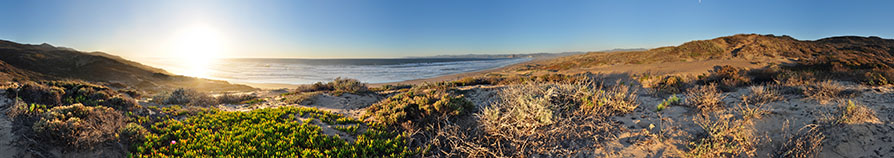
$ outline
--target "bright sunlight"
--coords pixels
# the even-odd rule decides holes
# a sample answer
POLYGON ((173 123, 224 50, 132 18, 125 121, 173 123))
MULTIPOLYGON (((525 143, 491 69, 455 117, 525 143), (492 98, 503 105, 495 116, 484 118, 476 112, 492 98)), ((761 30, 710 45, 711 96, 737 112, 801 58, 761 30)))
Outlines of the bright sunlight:
POLYGON ((201 25, 195 25, 197 26, 188 27, 175 33, 169 44, 169 52, 171 57, 175 57, 181 68, 177 73, 189 76, 200 77, 208 77, 210 65, 212 65, 215 60, 225 54, 226 49, 225 39, 220 31, 212 27, 201 25))

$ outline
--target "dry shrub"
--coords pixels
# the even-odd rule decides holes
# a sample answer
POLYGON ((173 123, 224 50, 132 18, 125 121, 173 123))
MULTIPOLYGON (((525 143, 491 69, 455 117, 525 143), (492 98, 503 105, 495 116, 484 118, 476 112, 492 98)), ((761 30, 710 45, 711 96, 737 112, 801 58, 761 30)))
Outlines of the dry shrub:
POLYGON ((758 139, 752 134, 753 128, 746 120, 732 119, 733 115, 715 112, 710 114, 700 114, 692 119, 703 130, 704 134, 694 142, 690 142, 690 150, 686 155, 692 157, 727 157, 750 156, 754 156, 758 139))
POLYGON ((880 122, 876 115, 875 111, 869 108, 864 105, 856 103, 851 100, 848 100, 845 105, 839 105, 839 114, 836 119, 836 123, 850 124, 871 123, 880 123, 880 122))
POLYGON ((678 94, 682 92, 686 85, 686 81, 684 81, 683 77, 677 76, 659 76, 643 75, 640 77, 636 77, 637 79, 644 88, 648 88, 652 89, 655 93, 674 94, 678 94))
POLYGON ((61 145, 66 145, 79 148, 91 148, 98 144, 116 139, 116 134, 121 127, 124 126, 124 117, 119 113, 113 109, 99 106, 95 107, 91 107, 80 104, 54 107, 44 114, 33 126, 34 131, 41 137, 54 144, 61 145))
POLYGON ((311 99, 317 96, 322 94, 322 92, 301 92, 303 93, 285 95, 281 100, 286 103, 293 104, 312 104, 311 99))
POLYGON ((302 85, 296 88, 293 93, 324 91, 330 92, 333 94, 339 95, 345 93, 352 93, 356 94, 370 92, 366 84, 359 81, 360 80, 345 78, 338 77, 331 82, 325 83, 321 82, 317 82, 313 84, 307 85, 302 85))
POLYGON ((841 98, 843 95, 844 88, 839 83, 832 81, 823 81, 825 82, 820 82, 812 84, 805 85, 803 93, 807 98, 818 101, 821 104, 826 104, 834 100, 841 98))
POLYGON ((720 109, 723 105, 723 98, 725 97, 717 88, 716 84, 711 83, 707 85, 701 85, 688 89, 684 95, 686 96, 686 102, 688 106, 694 107, 702 111, 710 111, 720 109))
POLYGON ((765 86, 761 85, 763 86, 751 86, 748 88, 751 93, 747 96, 750 102, 747 103, 754 104, 763 104, 772 102, 782 100, 783 98, 780 94, 774 87, 770 86, 765 86))
POLYGON ((487 140, 469 144, 470 141, 462 141, 468 144, 459 144, 475 151, 468 151, 471 155, 488 153, 488 156, 508 156, 513 157, 538 155, 559 157, 574 156, 586 156, 591 151, 596 149, 600 141, 608 139, 620 127, 614 122, 610 121, 609 116, 621 115, 630 112, 638 106, 635 100, 635 93, 624 86, 605 89, 595 86, 583 84, 562 85, 548 84, 529 84, 505 88, 499 95, 501 100, 489 107, 484 108, 478 116, 483 135, 487 140))
POLYGON ((749 102, 756 102, 754 101, 750 101, 748 96, 743 96, 743 100, 742 103, 741 103, 736 106, 736 110, 741 114, 744 120, 749 121, 762 118, 762 116, 769 113, 769 112, 762 107, 766 104, 762 103, 764 102, 757 101, 757 103, 752 104, 749 102))
POLYGON ((727 65, 723 66, 715 66, 713 70, 709 71, 709 75, 704 78, 704 83, 719 83, 718 87, 724 91, 734 91, 737 87, 745 85, 750 83, 750 79, 744 75, 744 70, 727 65))
POLYGON ((787 141, 783 143, 780 147, 776 152, 774 157, 785 158, 808 158, 815 157, 822 149, 823 140, 825 139, 825 136, 821 130, 821 126, 814 124, 809 124, 799 129, 797 132, 790 136, 785 136, 787 137, 787 141))

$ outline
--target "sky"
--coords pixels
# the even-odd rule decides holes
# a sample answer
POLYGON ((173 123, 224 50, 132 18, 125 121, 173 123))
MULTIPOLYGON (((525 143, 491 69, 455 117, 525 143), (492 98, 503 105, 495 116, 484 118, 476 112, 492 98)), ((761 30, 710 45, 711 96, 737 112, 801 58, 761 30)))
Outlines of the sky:
POLYGON ((488 54, 593 51, 621 48, 649 48, 678 45, 688 41, 708 39, 742 33, 789 35, 798 39, 811 40, 832 36, 851 35, 894 38, 894 1, 886 0, 837 1, 827 0, 608 0, 559 1, 543 0, 290 0, 199 1, 179 0, 29 0, 29 1, 0 1, 0 39, 33 44, 47 43, 87 51, 101 51, 132 58, 184 56, 189 57, 243 58, 381 58, 451 54, 488 54))

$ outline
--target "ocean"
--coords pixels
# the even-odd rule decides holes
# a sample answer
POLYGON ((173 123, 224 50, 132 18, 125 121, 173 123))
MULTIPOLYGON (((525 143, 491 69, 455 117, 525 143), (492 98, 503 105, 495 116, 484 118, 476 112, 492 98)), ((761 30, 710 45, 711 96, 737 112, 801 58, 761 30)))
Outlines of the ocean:
POLYGON ((148 65, 158 67, 177 74, 228 81, 234 83, 262 83, 285 84, 306 84, 330 81, 338 77, 343 77, 357 79, 363 82, 372 83, 386 83, 428 78, 497 68, 531 60, 530 58, 397 58, 395 59, 222 59, 204 63, 200 67, 188 60, 166 59, 152 59, 143 62, 148 65), (197 69, 201 69, 201 73, 195 73, 197 69))

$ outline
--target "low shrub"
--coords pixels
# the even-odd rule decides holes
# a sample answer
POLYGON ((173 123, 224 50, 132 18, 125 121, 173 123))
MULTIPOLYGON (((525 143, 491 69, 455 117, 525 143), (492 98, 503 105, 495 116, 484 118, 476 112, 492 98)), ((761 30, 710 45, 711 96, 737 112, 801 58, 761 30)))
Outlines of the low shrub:
POLYGON ((839 113, 836 119, 835 123, 849 124, 872 123, 878 123, 880 122, 876 115, 875 111, 869 108, 864 105, 856 103, 852 100, 848 100, 844 105, 839 105, 839 113))
POLYGON ((838 83, 834 81, 825 81, 807 85, 804 86, 803 94, 808 98, 816 101, 822 104, 826 104, 830 102, 838 99, 844 97, 844 93, 843 93, 845 89, 838 83))
POLYGON ((702 111, 709 111, 716 110, 723 107, 724 102, 723 101, 724 95, 718 90, 715 84, 712 83, 707 85, 701 85, 688 89, 685 94, 686 100, 687 105, 694 107, 702 111))
POLYGON ((693 118, 694 122, 699 126, 704 133, 695 142, 691 142, 689 146, 690 151, 685 154, 689 157, 732 157, 747 156, 751 157, 755 156, 756 147, 758 142, 757 138, 752 134, 753 128, 746 121, 732 118, 732 116, 719 113, 713 113, 709 114, 702 114, 698 115, 693 118))
POLYGON ((46 138, 46 141, 59 145, 64 145, 82 148, 90 148, 100 143, 114 140, 118 131, 124 124, 124 118, 120 113, 110 108, 98 106, 94 107, 85 106, 81 104, 74 104, 72 105, 55 107, 44 113, 42 118, 33 125, 33 130, 42 138, 46 138))
POLYGON ((296 88, 294 92, 283 94, 288 95, 306 92, 325 91, 335 95, 339 95, 345 93, 350 93, 357 94, 369 92, 367 85, 355 79, 343 78, 339 77, 328 83, 318 82, 308 85, 302 85, 296 88))
POLYGON ((642 76, 635 76, 636 78, 644 88, 649 88, 658 93, 667 94, 673 94, 682 93, 686 85, 686 81, 684 81, 683 77, 670 75, 664 76, 640 75, 642 76))
POLYGON ((244 102, 258 99, 258 96, 251 94, 238 94, 228 93, 224 93, 216 97, 217 103, 222 104, 240 104, 244 102))
POLYGON ((211 111, 195 115, 184 120, 177 120, 171 119, 156 123, 149 129, 150 133, 146 135, 146 141, 135 145, 136 150, 132 153, 134 157, 406 157, 417 155, 419 150, 408 147, 406 138, 398 133, 387 131, 370 124, 368 129, 363 132, 351 143, 336 136, 325 135, 320 127, 311 123, 313 121, 300 121, 295 117, 311 114, 319 114, 323 116, 332 116, 334 120, 342 119, 340 115, 331 115, 327 112, 312 108, 294 107, 282 107, 255 110, 248 112, 211 111))
POLYGON ((744 70, 727 65, 723 66, 715 66, 713 70, 709 71, 709 75, 703 78, 703 83, 713 83, 717 84, 720 89, 724 91, 734 91, 738 87, 751 83, 750 79, 744 75, 744 70))
POLYGON ((217 104, 217 100, 213 97, 209 95, 195 90, 182 88, 175 89, 177 90, 167 92, 163 92, 158 95, 154 96, 152 101, 159 104, 171 105, 174 104, 180 105, 203 106, 211 106, 217 104))
POLYGON ((62 98, 65 93, 65 89, 59 87, 49 86, 33 82, 25 82, 20 85, 16 86, 12 86, 6 90, 10 98, 20 98, 24 101, 30 103, 34 103, 53 106, 63 105, 62 98))
POLYGON ((391 126, 403 123, 411 123, 412 127, 416 127, 450 117, 465 114, 473 111, 474 108, 471 102, 465 99, 463 95, 454 92, 450 90, 438 89, 432 90, 421 90, 411 91, 395 95, 370 106, 367 110, 367 117, 371 118, 376 121, 384 123, 386 125, 391 126))
POLYGON ((749 104, 763 104, 781 100, 784 98, 781 95, 774 87, 770 86, 750 86, 748 88, 751 93, 748 95, 747 100, 749 104))
POLYGON ((791 135, 787 135, 787 141, 782 144, 777 150, 774 157, 785 158, 811 158, 816 156, 822 149, 823 141, 826 137, 822 131, 821 126, 814 124, 808 124, 798 130, 798 131, 791 135))

